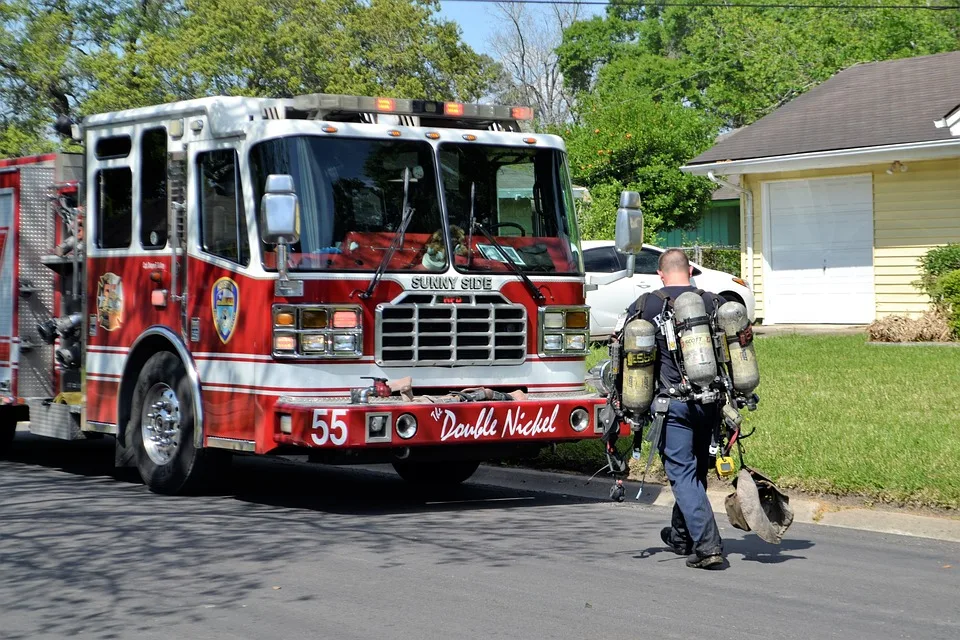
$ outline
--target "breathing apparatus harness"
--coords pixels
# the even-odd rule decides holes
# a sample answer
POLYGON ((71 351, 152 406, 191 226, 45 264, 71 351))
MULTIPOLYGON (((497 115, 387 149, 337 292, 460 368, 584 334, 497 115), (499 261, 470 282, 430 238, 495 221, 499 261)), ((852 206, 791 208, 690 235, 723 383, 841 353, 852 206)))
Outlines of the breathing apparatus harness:
POLYGON ((621 452, 616 448, 621 424, 629 424, 634 434, 632 452, 633 459, 640 459, 641 439, 646 439, 650 446, 637 500, 642 493, 644 480, 659 446, 671 400, 718 405, 720 415, 714 427, 709 451, 719 477, 728 478, 737 473, 731 451, 736 445, 740 466, 744 468, 742 440, 754 432, 743 433, 741 409, 755 410, 759 399, 753 391, 759 383, 759 374, 752 342, 753 336, 745 307, 739 302, 726 302, 708 313, 703 298, 705 291, 699 289, 682 293, 674 300, 660 289, 651 293, 663 302, 657 327, 641 317, 650 293, 642 294, 618 324, 608 348, 610 359, 597 367, 598 385, 607 394, 607 405, 599 412, 608 465, 596 473, 608 469, 616 479, 609 496, 618 502, 624 499, 623 480, 628 472, 627 451, 621 452), (680 384, 668 384, 661 375, 655 381, 657 356, 656 333, 664 336, 670 356, 681 376, 680 384))

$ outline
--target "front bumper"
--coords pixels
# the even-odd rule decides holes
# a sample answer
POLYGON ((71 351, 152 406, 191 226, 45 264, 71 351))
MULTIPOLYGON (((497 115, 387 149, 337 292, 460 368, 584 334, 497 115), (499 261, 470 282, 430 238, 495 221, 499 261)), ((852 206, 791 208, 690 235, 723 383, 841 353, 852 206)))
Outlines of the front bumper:
MULTIPOLYGON (((583 395, 508 401, 469 402, 407 402, 390 399, 374 401, 367 404, 354 404, 328 399, 281 398, 274 408, 274 439, 277 444, 326 449, 416 447, 504 443, 549 443, 599 438, 602 433, 597 414, 607 401, 595 395, 583 395), (574 416, 577 410, 586 415, 586 421, 577 421, 574 416), (411 418, 415 421, 416 429, 411 433, 411 418)), ((629 429, 622 427, 625 436, 629 429)))

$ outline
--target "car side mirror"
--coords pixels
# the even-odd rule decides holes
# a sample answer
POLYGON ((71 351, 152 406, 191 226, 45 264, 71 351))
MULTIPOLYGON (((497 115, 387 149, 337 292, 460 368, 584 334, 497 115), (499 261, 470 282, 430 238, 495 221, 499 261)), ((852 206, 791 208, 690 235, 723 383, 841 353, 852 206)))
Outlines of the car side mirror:
POLYGON ((265 243, 278 244, 292 244, 298 242, 300 226, 299 201, 295 191, 292 176, 274 174, 267 177, 263 196, 261 200, 261 237, 265 243))
POLYGON ((618 251, 631 256, 640 253, 643 247, 643 216, 639 193, 634 191, 622 191, 616 220, 615 233, 615 246, 618 251))

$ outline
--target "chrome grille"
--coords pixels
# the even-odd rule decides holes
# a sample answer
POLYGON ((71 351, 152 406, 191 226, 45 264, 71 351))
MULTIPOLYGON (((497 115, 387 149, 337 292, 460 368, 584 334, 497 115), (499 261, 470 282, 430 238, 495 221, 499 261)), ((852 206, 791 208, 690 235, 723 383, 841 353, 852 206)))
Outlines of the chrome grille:
POLYGON ((525 361, 527 342, 527 321, 525 307, 511 303, 499 294, 466 294, 462 295, 410 293, 389 304, 379 305, 377 309, 376 360, 380 366, 459 366, 495 364, 519 364, 525 361))

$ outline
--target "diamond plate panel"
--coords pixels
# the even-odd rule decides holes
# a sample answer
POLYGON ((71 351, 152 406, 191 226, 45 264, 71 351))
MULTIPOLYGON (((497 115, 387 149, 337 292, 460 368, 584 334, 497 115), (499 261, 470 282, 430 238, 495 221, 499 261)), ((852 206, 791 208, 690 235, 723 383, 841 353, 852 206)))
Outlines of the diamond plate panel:
POLYGON ((37 401, 29 401, 30 413, 29 429, 31 433, 48 437, 69 440, 84 438, 80 428, 79 415, 70 405, 60 404, 47 404, 37 401))
POLYGON ((29 294, 20 296, 19 315, 20 356, 18 379, 18 395, 25 397, 52 397, 55 393, 53 381, 53 346, 45 344, 40 338, 36 329, 36 324, 53 316, 54 288, 54 272, 40 262, 40 257, 53 253, 54 243, 54 216, 49 198, 50 188, 54 180, 54 168, 47 166, 26 166, 21 169, 19 252, 20 288, 29 287, 33 289, 29 294))

